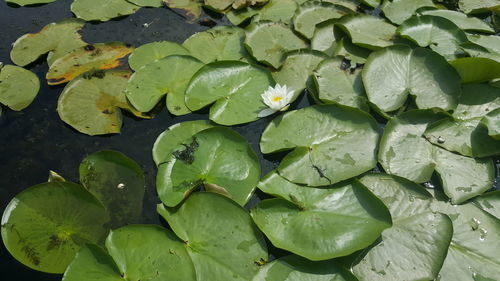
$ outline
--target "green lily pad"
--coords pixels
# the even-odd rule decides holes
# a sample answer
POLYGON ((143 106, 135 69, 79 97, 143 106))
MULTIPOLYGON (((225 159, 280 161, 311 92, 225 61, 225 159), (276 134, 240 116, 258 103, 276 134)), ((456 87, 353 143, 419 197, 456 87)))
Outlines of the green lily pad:
POLYGON ((51 23, 42 28, 38 33, 29 33, 22 36, 14 42, 10 55, 12 61, 17 65, 24 66, 35 61, 44 54, 49 53, 47 59, 49 66, 56 60, 61 57, 74 50, 87 45, 81 38, 81 36, 78 32, 82 29, 85 23, 83 20, 77 19, 65 19, 55 23, 51 23))
POLYGON ((222 194, 230 198, 242 206, 249 200, 260 178, 260 165, 257 157, 246 140, 240 135, 230 129, 222 127, 215 127, 200 131, 187 140, 181 142, 173 151, 165 163, 158 165, 157 184, 157 191, 162 202, 168 206, 176 206, 197 187, 203 184, 206 190, 222 194))
POLYGON ((352 10, 340 5, 333 4, 328 2, 316 1, 308 1, 303 4, 297 9, 293 18, 294 28, 297 32, 309 39, 313 37, 316 25, 327 20, 340 18, 345 15, 351 14, 352 10))
POLYGON ((218 124, 227 125, 232 125, 245 123, 254 121, 259 119, 258 114, 267 107, 262 100, 261 94, 274 84, 271 74, 265 69, 245 63, 236 61, 222 61, 208 64, 202 67, 193 77, 185 93, 185 103, 188 108, 193 111, 200 109, 215 102, 215 103, 210 109, 210 119, 218 124))
POLYGON ((247 27, 246 32, 245 45, 252 56, 259 61, 263 63, 271 66, 277 69, 281 66, 284 61, 284 54, 289 51, 306 48, 306 43, 296 35, 293 32, 289 27, 284 24, 264 21, 253 23, 247 27))
POLYGON ((138 6, 145 7, 156 7, 158 8, 163 6, 163 1, 161 0, 126 0, 138 6))
POLYGON ((263 6, 251 7, 246 7, 242 9, 237 10, 233 9, 226 14, 226 15, 230 22, 234 25, 239 25, 252 18, 254 22, 263 21, 267 21, 289 23, 293 16, 298 6, 294 0, 270 0, 267 4, 263 6))
POLYGON ((465 120, 484 116, 491 111, 500 107, 500 89, 496 87, 486 84, 467 84, 462 86, 462 93, 459 100, 459 104, 453 114, 454 117, 463 120, 465 120))
POLYGON ((280 281, 320 280, 351 281, 356 280, 354 276, 347 270, 343 268, 333 261, 321 261, 313 262, 299 256, 293 255, 289 255, 272 261, 264 266, 252 280, 257 281, 267 280, 280 281))
POLYGON ((294 97, 292 98, 290 103, 295 100, 306 87, 306 83, 319 63, 328 57, 321 52, 305 49, 301 50, 292 51, 286 55, 286 58, 280 70, 272 73, 274 79, 277 84, 286 85, 288 89, 294 90, 294 97))
POLYGON ((495 190, 497 191, 488 192, 486 193, 481 196, 477 197, 473 200, 473 204, 480 208, 484 211, 494 216, 498 219, 500 219, 500 190, 495 190))
POLYGON ((393 0, 391 1, 386 1, 382 4, 381 9, 386 17, 395 24, 399 25, 412 16, 419 8, 426 7, 435 7, 435 6, 432 0, 393 0))
POLYGON ((333 19, 317 24, 314 33, 313 37, 311 39, 311 49, 320 51, 324 53, 329 56, 333 56, 336 43, 336 38, 334 32, 334 26, 337 20, 333 19))
POLYGON ((168 41, 161 41, 159 42, 154 42, 143 45, 135 49, 130 55, 128 59, 129 65, 132 70, 137 71, 142 67, 150 63, 168 56, 175 55, 189 55, 189 51, 177 43, 168 41))
POLYGON ((313 73, 313 78, 319 100, 324 103, 329 104, 339 104, 358 108, 365 111, 369 110, 362 82, 361 73, 361 69, 357 68, 350 68, 350 66, 344 67, 345 60, 341 56, 322 61, 313 73))
POLYGON ((80 18, 86 21, 107 21, 111 19, 132 14, 136 12, 140 7, 126 0, 107 0, 104 2, 100 0, 74 0, 71 6, 71 11, 75 14, 77 18, 80 18))
POLYGON ((167 107, 170 112, 175 115, 183 115, 191 112, 186 106, 184 93, 192 77, 204 64, 195 58, 190 56, 179 56, 175 55, 166 57, 146 65, 140 69, 131 76, 125 89, 125 94, 132 105, 138 110, 142 112, 147 112, 152 110, 165 95, 167 95, 166 102, 167 107))
POLYGON ((197 281, 193 264, 182 242, 170 230, 154 225, 129 225, 113 231, 106 238, 106 251, 94 245, 88 245, 79 252, 73 261, 68 267, 63 277, 62 281, 84 281, 91 277, 93 281, 123 281, 125 277, 130 280, 137 280, 160 281, 166 280, 179 281, 197 281))
POLYGON ((381 0, 361 0, 361 2, 369 6, 374 8, 379 6, 381 2, 381 0))
POLYGON ((3 242, 7 249, 18 261, 31 268, 41 271, 52 273, 62 273, 78 251, 86 243, 101 243, 108 231, 102 225, 108 221, 107 213, 101 203, 81 186, 70 182, 51 182, 37 185, 24 190, 13 198, 5 210, 2 219, 1 231, 3 242))
POLYGON ((0 104, 3 104, 13 110, 19 111, 30 105, 37 95, 40 88, 40 82, 36 74, 30 71, 20 67, 9 65, 2 65, 0 62, 0 104))
POLYGON ((362 47, 374 50, 393 45, 392 41, 395 35, 396 27, 382 19, 369 15, 358 14, 344 17, 337 23, 337 26, 347 33, 353 43, 362 47))
POLYGON ((267 248, 262 235, 252 221, 248 213, 242 208, 230 200, 217 194, 202 192, 191 195, 183 204, 176 208, 166 208, 160 204, 157 209, 160 215, 165 218, 178 237, 182 240, 195 268, 197 280, 206 280, 239 281, 248 280, 256 274, 261 263, 267 262, 268 258, 267 248))
POLYGON ((81 184, 100 201, 102 202, 108 212, 110 219, 109 227, 114 229, 129 224, 138 222, 141 218, 145 185, 144 173, 136 162, 118 151, 105 150, 91 154, 82 161, 79 168, 81 184))
POLYGON ((435 201, 430 208, 434 211, 445 213, 452 219, 453 225, 453 237, 449 247, 447 255, 438 277, 441 281, 496 280, 500 275, 500 258, 497 253, 500 249, 500 222, 497 218, 486 212, 473 203, 469 203, 461 205, 452 205, 443 201, 435 201))
POLYGON ((168 7, 174 10, 180 10, 187 20, 192 23, 198 19, 201 15, 202 10, 201 5, 201 1, 197 0, 162 0, 168 7))
POLYGON ((420 48, 415 49, 405 46, 392 46, 373 53, 369 57, 363 69, 363 73, 362 77, 366 92, 369 100, 383 111, 388 112, 396 110, 404 104, 407 98, 408 94, 415 96, 415 101, 419 109, 432 108, 436 107, 446 110, 450 110, 455 108, 457 104, 457 100, 460 93, 460 78, 458 74, 452 66, 448 64, 444 58, 431 50, 420 48))
POLYGON ((464 12, 468 14, 476 13, 480 13, 488 11, 496 11, 496 12, 500 11, 500 4, 498 1, 494 0, 459 0, 458 3, 458 7, 464 12))
POLYGON ((455 154, 432 144, 422 137, 428 125, 443 118, 443 114, 439 113, 436 114, 429 110, 415 110, 406 112, 390 120, 385 128, 380 144, 379 153, 379 161, 387 173, 397 175, 419 183, 428 181, 435 170, 439 175, 446 195, 451 198, 452 204, 459 204, 484 192, 492 187, 495 173, 492 159, 475 159, 455 154))
POLYGON ((369 190, 379 197, 390 210, 393 221, 393 226, 383 231, 379 242, 362 253, 352 267, 352 271, 359 280, 392 280, 396 281, 403 280, 435 280, 443 264, 453 233, 452 221, 446 215, 439 213, 433 213, 429 211, 433 198, 423 187, 402 178, 383 174, 369 174, 360 179, 361 183, 367 186, 369 190))
POLYGON ((87 73, 74 80, 66 86, 59 98, 57 110, 61 119, 66 123, 82 133, 90 135, 97 135, 119 133, 122 125, 122 115, 119 108, 121 108, 133 111, 132 106, 129 104, 123 91, 130 76, 130 72, 113 70, 111 71, 87 73))
POLYGON ((477 35, 468 35, 468 40, 485 48, 490 52, 495 54, 499 54, 500 56, 500 36, 491 35, 485 36, 487 35, 479 35, 475 34, 477 35))
POLYGON ((497 140, 500 140, 500 108, 497 109, 492 111, 485 116, 481 121, 481 123, 485 125, 488 131, 488 135, 497 140))
POLYGON ((65 178, 58 173, 54 171, 50 170, 49 172, 49 176, 48 177, 47 182, 64 182, 66 181, 65 178))
POLYGON ((196 33, 184 41, 183 45, 190 53, 193 56, 205 63, 224 60, 246 60, 249 56, 244 47, 243 44, 245 33, 243 29, 237 27, 223 26, 218 26, 203 32, 196 33))
POLYGON ((436 52, 448 59, 453 58, 460 54, 460 49, 459 45, 468 41, 467 37, 461 29, 452 22, 442 17, 427 15, 423 15, 421 16, 415 16, 407 20, 397 29, 397 33, 404 38, 411 40, 422 47, 429 47, 436 52))
POLYGON ((79 75, 88 71, 112 69, 127 65, 125 58, 133 51, 133 47, 127 45, 119 42, 114 42, 110 43, 100 43, 92 45, 88 45, 79 48, 57 59, 50 67, 46 75, 46 78, 49 85, 56 85, 66 83, 79 76, 79 75))
POLYGON ((486 23, 478 18, 474 17, 467 17, 467 15, 457 11, 441 9, 436 9, 434 10, 426 10, 418 11, 418 14, 424 15, 428 15, 442 17, 451 21, 461 29, 469 31, 477 31, 485 33, 494 33, 494 29, 486 23))
MULTIPOLYGON (((218 12, 222 12, 225 10, 230 8, 232 4, 235 0, 203 0, 205 6, 206 6, 210 9, 214 10, 218 12)), ((246 0, 242 0, 244 1, 246 0)))
POLYGON ((32 5, 39 4, 44 4, 54 2, 58 0, 5 0, 6 3, 10 3, 15 4, 22 6, 32 5))
POLYGON ((274 246, 284 249, 313 261, 324 260, 347 255, 366 247, 375 241, 383 230, 391 226, 391 220, 389 212, 382 202, 357 181, 353 181, 323 188, 307 188, 288 181, 273 171, 261 181, 259 189, 280 198, 268 199, 259 202, 251 211, 251 215, 257 225, 267 236, 274 246))
POLYGON ((365 48, 360 47, 352 43, 349 38, 343 37, 338 40, 334 51, 334 55, 342 56, 354 63, 364 64, 372 51, 365 48))
POLYGON ((474 57, 469 57, 465 58, 459 58, 449 62, 456 69, 459 74, 461 78, 461 83, 478 83, 485 82, 499 78, 500 78, 500 61, 493 60, 488 58, 474 57))
POLYGON ((154 144, 152 151, 153 159, 157 166, 168 161, 169 158, 176 148, 182 144, 187 142, 191 139, 193 135, 203 130, 213 127, 212 123, 210 121, 202 120, 195 121, 187 121, 175 124, 169 127, 169 128, 159 135, 154 144))
POLYGON ((326 186, 356 176, 373 168, 376 164, 375 152, 379 137, 375 120, 369 114, 357 109, 336 105, 316 105, 285 113, 277 117, 267 126, 262 135, 260 145, 261 150, 264 154, 293 149, 282 161, 278 168, 279 174, 291 182, 313 186, 326 186))

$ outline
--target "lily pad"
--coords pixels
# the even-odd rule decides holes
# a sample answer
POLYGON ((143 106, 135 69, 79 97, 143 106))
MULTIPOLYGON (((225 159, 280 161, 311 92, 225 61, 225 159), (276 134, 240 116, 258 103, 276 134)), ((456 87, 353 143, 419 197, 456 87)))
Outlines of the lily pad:
POLYGON ((156 8, 162 7, 163 3, 163 1, 161 0, 126 0, 138 6, 145 7, 158 7, 156 8))
POLYGON ((81 74, 93 70, 103 70, 112 69, 127 65, 126 58, 133 50, 133 47, 124 44, 119 42, 114 42, 110 43, 100 43, 92 45, 87 45, 77 49, 63 56, 55 61, 50 67, 46 75, 46 78, 49 85, 56 85, 66 83, 77 77, 81 74))
POLYGON ((419 183, 428 181, 435 170, 439 175, 446 195, 451 198, 452 204, 459 204, 484 192, 492 187, 495 173, 492 159, 475 159, 455 154, 432 144, 422 137, 429 124, 442 118, 442 113, 435 114, 428 110, 415 110, 406 112, 390 120, 385 129, 380 143, 379 160, 386 172, 403 177, 419 183))
POLYGON ((224 60, 246 60, 249 55, 246 51, 243 45, 245 34, 244 30, 237 27, 223 26, 219 26, 203 32, 196 33, 184 41, 183 47, 187 49, 193 57, 195 57, 205 63, 224 60))
POLYGON ((106 150, 91 154, 82 161, 79 168, 80 174, 80 181, 82 185, 100 201, 103 203, 110 217, 109 227, 114 229, 132 223, 137 223, 140 219, 142 212, 145 183, 144 174, 139 165, 131 159, 117 151, 106 150))
POLYGON ((500 9, 500 4, 498 1, 494 0, 459 0, 458 3, 459 8, 464 12, 468 14, 479 13, 485 12, 488 11, 497 11, 497 13, 500 9))
POLYGON ((280 198, 268 199, 259 202, 251 211, 251 215, 257 225, 267 236, 274 246, 284 249, 313 261, 324 260, 347 255, 366 247, 375 241, 383 230, 391 226, 391 220, 389 212, 382 202, 357 181, 353 181, 319 189, 303 187, 288 181, 273 171, 261 181, 259 189, 280 198))
POLYGON ((448 59, 453 58, 460 54, 460 50, 459 45, 468 41, 467 37, 461 29, 452 22, 442 17, 427 15, 423 15, 421 16, 415 16, 407 20, 397 29, 397 33, 403 37, 411 40, 420 46, 425 47, 429 46, 433 50, 448 59))
POLYGON ((246 32, 245 45, 252 56, 259 61, 263 63, 271 66, 277 69, 281 66, 284 61, 284 54, 289 51, 306 48, 306 43, 296 35, 295 35, 291 29, 284 24, 264 21, 253 23, 247 27, 246 32))
POLYGON ((392 41, 395 35, 396 27, 382 19, 374 16, 361 14, 358 14, 344 17, 337 23, 337 26, 347 33, 353 43, 362 47, 375 50, 393 45, 392 41))
POLYGON ((203 130, 213 127, 212 123, 210 121, 202 120, 195 121, 188 121, 175 124, 169 127, 169 128, 159 135, 154 144, 152 151, 153 159, 157 166, 168 161, 169 158, 176 148, 182 144, 187 142, 191 139, 193 135, 203 130))
POLYGON ((201 15, 202 10, 201 5, 201 1, 197 0, 162 0, 169 8, 182 11, 188 21, 192 23, 198 19, 201 15))
POLYGON ((0 62, 0 104, 3 104, 13 110, 19 111, 30 105, 37 95, 40 88, 40 83, 37 75, 30 71, 23 68, 11 65, 2 65, 0 62))
POLYGON ((168 41, 161 41, 159 42, 154 42, 143 45, 135 49, 130 55, 128 59, 129 65, 132 70, 137 71, 142 67, 150 63, 168 56, 175 55, 189 55, 189 51, 177 43, 168 41))
POLYGON ((481 121, 481 123, 485 125, 488 130, 488 135, 497 140, 500 140, 500 108, 497 109, 492 111, 485 116, 481 121))
POLYGON ((480 19, 475 17, 467 17, 467 15, 457 11, 441 9, 436 9, 434 10, 426 10, 418 11, 418 14, 424 15, 428 15, 442 17, 451 21, 461 29, 469 31, 477 31, 485 33, 494 33, 494 29, 486 23, 480 19))
POLYGON ((15 4, 22 6, 32 5, 39 4, 44 4, 54 2, 58 0, 5 0, 6 3, 10 3, 15 4))
POLYGON ((49 66, 56 60, 61 57, 74 50, 87 45, 81 38, 79 32, 83 27, 85 23, 83 20, 77 19, 66 19, 55 23, 51 23, 42 28, 38 33, 29 33, 22 36, 14 42, 10 55, 12 61, 16 64, 22 66, 28 65, 36 60, 44 54, 49 53, 47 59, 49 66))
POLYGON ((243 281, 252 278, 257 272, 261 263, 267 262, 268 256, 266 245, 262 235, 252 221, 248 213, 242 208, 230 200, 217 194, 202 192, 193 194, 181 205, 176 208, 166 208, 160 204, 157 209, 160 215, 165 218, 178 237, 182 240, 195 268, 197 280, 243 281))
POLYGON ((171 231, 155 225, 129 225, 113 231, 106 238, 106 250, 93 245, 88 245, 79 252, 73 261, 68 267, 63 277, 62 281, 84 281, 91 277, 93 281, 121 281, 125 278, 132 280, 160 281, 164 280, 183 281, 197 281, 193 264, 185 249, 184 245, 171 231))
POLYGON ((234 61, 222 61, 208 64, 202 67, 193 77, 185 93, 185 103, 188 108, 193 111, 200 109, 215 102, 215 103, 210 109, 210 119, 218 124, 227 125, 232 125, 245 123, 254 121, 259 119, 258 113, 268 107, 262 102, 261 94, 270 86, 274 84, 271 74, 266 69, 251 65, 246 63, 234 61))
POLYGON ((383 230, 380 241, 360 254, 351 271, 361 280, 392 280, 396 281, 403 280, 435 280, 443 264, 453 233, 452 221, 447 216, 441 213, 433 213, 429 211, 433 198, 423 187, 402 178, 383 174, 369 174, 360 179, 360 182, 367 186, 369 190, 379 197, 390 210, 393 221, 393 227, 383 230))
POLYGON ((352 43, 349 38, 343 37, 338 40, 334 50, 334 55, 338 56, 342 56, 349 60, 353 63, 364 64, 372 51, 365 48, 360 47, 352 43))
POLYGON ((129 104, 123 91, 130 76, 130 72, 113 70, 102 72, 93 72, 85 74, 74 80, 66 86, 59 98, 57 110, 61 119, 66 123, 82 133, 90 135, 97 135, 119 133, 122 125, 122 115, 119 108, 133 110, 131 105, 129 104))
POLYGON ((158 165, 157 184, 157 191, 162 202, 168 206, 176 206, 196 188, 203 184, 206 190, 222 194, 230 198, 243 207, 249 199, 260 178, 260 166, 257 157, 246 140, 240 135, 230 129, 222 127, 216 127, 200 131, 187 140, 181 142, 173 151, 165 163, 158 165))
POLYGON ((470 41, 483 47, 487 49, 489 52, 500 55, 500 36, 490 35, 479 35, 475 34, 477 35, 469 35, 467 36, 470 41))
POLYGON ((435 6, 432 0, 393 0, 391 1, 386 1, 382 4, 381 9, 386 17, 395 24, 399 25, 412 16, 419 8, 427 7, 435 7, 435 6))
POLYGON ((498 219, 500 219, 500 190, 495 190, 497 191, 488 192, 486 193, 481 196, 477 197, 473 200, 473 204, 480 208, 484 211, 494 216, 498 219))
POLYGON ((13 198, 5 210, 2 219, 1 233, 4 244, 9 252, 19 261, 29 267, 41 271, 52 273, 62 273, 78 251, 86 243, 101 243, 108 231, 102 225, 108 221, 107 213, 101 203, 81 186, 70 182, 51 182, 37 185, 23 191, 13 198))
POLYGON ((280 281, 322 280, 349 281, 355 280, 355 277, 347 270, 343 268, 335 262, 330 260, 328 261, 320 261, 314 262, 296 255, 289 255, 272 261, 264 266, 252 280, 257 281, 267 280, 280 281))
POLYGON ((453 114, 454 117, 463 120, 465 120, 484 116, 493 110, 500 107, 500 89, 496 87, 486 84, 467 84, 462 86, 462 95, 460 96, 459 103, 453 114))
POLYGON ((316 105, 285 113, 277 117, 267 126, 262 135, 260 144, 261 150, 264 154, 293 149, 282 161, 278 168, 279 174, 291 182, 313 186, 326 186, 356 176, 373 168, 376 164, 375 153, 379 137, 375 120, 369 114, 357 109, 336 105, 316 105))
POLYGON ((273 77, 277 84, 286 85, 290 89, 294 91, 294 96, 291 101, 295 100, 306 87, 306 83, 319 63, 328 57, 320 52, 307 49, 303 50, 297 50, 286 54, 286 58, 280 70, 272 73, 273 77))
POLYGON ((388 112, 396 110, 404 104, 407 98, 408 94, 415 96, 415 101, 419 109, 432 108, 436 107, 446 110, 450 110, 456 108, 458 97, 460 94, 460 78, 458 74, 452 66, 448 64, 444 58, 438 54, 430 50, 422 48, 412 49, 406 46, 392 46, 385 49, 372 53, 369 57, 363 69, 363 73, 362 77, 366 92, 369 100, 383 111, 388 112))
POLYGON ((190 113, 190 111, 186 106, 184 101, 185 97, 184 94, 189 82, 193 76, 204 64, 192 56, 180 56, 174 55, 158 60, 147 65, 138 70, 131 76, 125 89, 125 92, 130 103, 138 110, 142 112, 147 112, 152 110, 165 95, 167 95, 166 102, 168 110, 175 115, 181 115, 190 113))
POLYGON ((478 83, 485 82, 499 78, 500 78, 500 61, 493 60, 488 58, 474 57, 469 57, 465 58, 459 58, 449 62, 456 69, 459 74, 461 78, 462 83, 478 83))
POLYGON ((317 24, 314 33, 313 37, 311 39, 311 49, 321 51, 329 56, 333 56, 336 43, 336 38, 334 32, 334 26, 337 20, 333 19, 317 24))
POLYGON ((107 21, 111 19, 132 14, 136 12, 140 7, 126 0, 108 0, 104 1, 98 0, 74 0, 71 6, 71 11, 75 14, 77 18, 80 18, 86 21, 107 21))
POLYGON ((309 39, 312 38, 315 30, 316 24, 323 22, 327 20, 340 18, 345 15, 351 14, 352 10, 340 5, 333 4, 328 2, 316 1, 308 1, 303 4, 297 9, 293 18, 294 28, 297 32, 309 39))
POLYGON ((298 6, 294 0, 270 0, 267 4, 263 6, 253 7, 246 7, 242 9, 235 10, 233 9, 226 14, 226 15, 230 22, 234 25, 239 25, 252 18, 254 22, 263 21, 267 21, 289 23, 293 16, 298 6))
POLYGON ((329 104, 340 104, 357 108, 365 111, 369 110, 362 81, 360 68, 351 68, 343 58, 338 57, 322 61, 313 73, 313 78, 318 96, 318 98, 321 102, 329 104))

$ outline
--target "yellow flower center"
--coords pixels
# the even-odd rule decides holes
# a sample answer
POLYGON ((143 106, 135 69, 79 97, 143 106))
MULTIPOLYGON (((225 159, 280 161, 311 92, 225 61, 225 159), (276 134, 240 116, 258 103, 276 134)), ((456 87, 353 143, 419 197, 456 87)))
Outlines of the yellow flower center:
POLYGON ((274 102, 277 102, 283 99, 284 98, 280 96, 276 96, 272 98, 273 103, 274 102))

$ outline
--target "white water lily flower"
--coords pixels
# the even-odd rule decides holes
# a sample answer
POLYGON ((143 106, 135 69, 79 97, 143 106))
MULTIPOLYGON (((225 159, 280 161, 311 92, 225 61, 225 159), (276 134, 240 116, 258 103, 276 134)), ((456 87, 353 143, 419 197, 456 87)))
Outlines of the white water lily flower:
POLYGON ((258 117, 265 117, 274 113, 278 111, 285 111, 288 107, 293 97, 293 91, 288 89, 286 85, 282 86, 276 83, 275 87, 269 87, 261 96, 264 103, 269 107, 261 111, 258 115, 258 117))

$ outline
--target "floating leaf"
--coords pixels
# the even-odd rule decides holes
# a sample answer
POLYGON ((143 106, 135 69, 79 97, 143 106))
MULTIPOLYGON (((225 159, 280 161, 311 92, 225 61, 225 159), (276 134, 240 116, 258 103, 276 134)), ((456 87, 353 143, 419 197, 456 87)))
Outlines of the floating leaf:
POLYGON ((296 99, 299 95, 306 87, 306 82, 313 72, 317 65, 327 57, 324 53, 311 50, 306 49, 289 52, 286 56, 286 58, 280 70, 273 73, 273 77, 277 84, 286 85, 288 89, 294 90, 294 96, 291 101, 296 99))
POLYGON ((75 14, 77 18, 80 18, 86 21, 107 21, 111 19, 132 14, 136 12, 140 7, 126 0, 108 0, 104 1, 98 0, 74 0, 71 6, 71 11, 75 14))
POLYGON ((36 60, 45 53, 49 53, 47 59, 49 66, 57 59, 76 49, 80 48, 88 44, 81 39, 79 32, 83 27, 85 23, 83 20, 77 19, 67 19, 54 23, 50 23, 37 33, 29 33, 22 36, 14 42, 10 55, 12 61, 16 64, 22 66, 28 65, 36 60))
POLYGON ((202 67, 193 77, 185 93, 185 102, 187 107, 193 111, 198 110, 210 104, 215 103, 210 109, 210 119, 218 124, 227 125, 232 125, 245 123, 254 121, 259 119, 258 113, 267 107, 262 100, 261 94, 270 86, 274 84, 271 74, 265 69, 242 62, 232 61, 222 61, 208 64, 202 67))
POLYGON ((173 151, 166 161, 158 166, 157 189, 160 199, 168 206, 176 206, 197 187, 203 184, 206 190, 222 194, 230 198, 242 206, 248 201, 260 177, 260 167, 257 157, 245 139, 234 131, 223 127, 216 127, 200 131, 187 140, 181 142, 173 151))
POLYGON ((350 16, 346 16, 339 20, 336 26, 337 26, 347 33, 353 43, 362 47, 374 50, 393 45, 392 39, 395 35, 396 27, 390 24, 384 20, 370 15, 358 14, 350 16))
POLYGON ((390 120, 386 126, 380 143, 379 156, 379 161, 387 173, 397 175, 419 183, 429 181, 434 169, 439 175, 446 195, 451 198, 452 204, 459 204, 484 192, 492 187, 494 176, 494 165, 491 159, 476 159, 458 155, 433 145, 422 137, 429 124, 442 118, 443 114, 435 114, 429 110, 416 110, 406 112, 390 120))
POLYGON ((64 182, 66 181, 65 178, 58 173, 54 171, 50 170, 47 182, 64 182))
POLYGON ((399 25, 412 16, 419 8, 426 7, 435 7, 435 6, 432 0, 393 0, 391 1, 386 1, 382 4, 381 9, 386 17, 392 22, 399 25))
POLYGON ((134 280, 161 281, 165 280, 180 281, 197 281, 193 264, 186 250, 184 244, 171 231, 155 225, 131 225, 112 231, 106 239, 106 251, 94 245, 88 245, 81 250, 67 269, 63 277, 62 281, 84 281, 90 278, 94 281, 120 281, 126 279, 134 280))
POLYGON ((126 0, 138 6, 145 7, 162 7, 163 3, 163 1, 161 0, 126 0))
POLYGON ((500 36, 491 35, 487 36, 481 35, 467 35, 468 39, 472 42, 481 46, 487 49, 491 53, 500 55, 500 36))
POLYGON ((500 3, 496 0, 459 0, 458 3, 459 8, 464 12, 468 14, 473 13, 478 13, 485 12, 490 10, 499 12, 500 8, 500 3))
POLYGON ((313 37, 311 39, 311 49, 320 51, 328 55, 328 56, 332 56, 334 52, 336 42, 336 38, 334 32, 334 27, 336 20, 334 19, 317 24, 314 33, 313 37))
POLYGON ((500 78, 500 61, 496 61, 488 58, 474 57, 469 57, 465 58, 459 58, 449 62, 456 69, 459 74, 461 78, 461 83, 477 83, 486 82, 495 79, 500 78))
POLYGON ((276 118, 267 126, 262 135, 260 145, 262 152, 266 154, 280 151, 294 149, 282 161, 278 168, 279 174, 288 180, 300 184, 305 184, 311 186, 322 186, 332 184, 356 176, 373 168, 376 163, 375 151, 379 137, 375 120, 367 114, 357 109, 336 105, 316 105, 285 113, 276 118))
POLYGON ((105 150, 88 155, 80 164, 80 181, 85 188, 103 203, 110 217, 110 228, 115 228, 129 224, 138 222, 141 217, 145 185, 144 174, 139 165, 131 159, 118 151, 105 150))
POLYGON ((247 212, 239 206, 230 200, 217 194, 201 192, 191 195, 183 204, 176 208, 166 208, 160 204, 157 209, 160 215, 165 218, 173 230, 184 243, 184 245, 195 268, 197 280, 232 280, 237 281, 250 280, 257 272, 260 264, 268 261, 268 255, 263 236, 258 230, 247 212))
POLYGON ((326 2, 316 1, 308 1, 303 4, 297 9, 293 18, 294 28, 297 32, 310 39, 312 38, 315 30, 316 24, 332 19, 336 19, 340 18, 345 15, 351 14, 353 11, 343 6, 330 3, 326 2))
POLYGON ((229 60, 244 60, 249 56, 243 45, 245 34, 243 29, 237 27, 219 26, 203 32, 196 33, 184 41, 183 45, 190 53, 190 54, 206 64, 214 61, 229 60))
POLYGON ((361 69, 357 68, 351 68, 349 64, 345 60, 340 57, 337 57, 322 61, 314 72, 313 78, 319 100, 324 103, 331 104, 339 104, 354 107, 366 111, 369 109, 362 82, 361 73, 361 69))
POLYGON ((380 198, 390 210, 393 221, 393 226, 383 231, 379 242, 361 253, 353 266, 352 271, 360 280, 368 280, 372 281, 383 280, 433 280, 437 277, 446 256, 447 251, 453 232, 452 222, 446 215, 439 213, 433 213, 429 211, 433 198, 423 187, 402 178, 383 174, 369 174, 360 179, 361 183, 368 187, 368 189, 380 198))
POLYGON ((92 72, 79 77, 67 85, 59 97, 57 110, 61 119, 66 123, 82 133, 90 135, 97 135, 119 133, 122 123, 122 115, 119 108, 132 110, 123 91, 125 89, 130 73, 123 71, 102 71, 97 72, 92 72))
POLYGON ((162 41, 158 42, 154 42, 143 45, 135 49, 130 55, 128 59, 131 70, 138 71, 142 67, 150 63, 168 56, 175 55, 189 55, 189 51, 177 43, 168 41, 162 41))
MULTIPOLYGON (((227 9, 229 9, 235 0, 203 0, 204 4, 209 8, 218 12, 222 12, 227 9)), ((244 3, 247 0, 243 0, 244 3)))
POLYGON ((462 86, 462 93, 459 100, 459 104, 453 114, 454 117, 463 120, 481 117, 493 110, 500 107, 500 89, 496 87, 486 84, 467 84, 462 86))
POLYGON ((488 135, 497 140, 500 140, 500 108, 499 108, 495 110, 494 110, 489 113, 482 119, 481 123, 485 125, 488 130, 488 135))
POLYGON ((269 280, 278 281, 319 280, 350 281, 355 280, 349 271, 343 268, 333 261, 322 261, 314 262, 296 255, 289 255, 272 261, 264 266, 252 280, 255 281, 269 280))
POLYGON ((397 33, 403 37, 411 40, 420 46, 425 47, 429 46, 432 50, 447 58, 454 58, 460 54, 460 50, 459 45, 468 41, 465 33, 452 22, 444 18, 435 16, 424 15, 422 16, 416 16, 407 20, 397 29, 397 33))
POLYGON ((16 195, 5 209, 2 219, 1 233, 4 244, 8 250, 18 261, 31 268, 41 271, 52 273, 62 273, 78 251, 86 243, 100 243, 108 232, 102 225, 108 221, 107 213, 99 201, 81 186, 70 182, 51 182, 37 185, 29 188, 16 195))
POLYGON ((287 250, 313 261, 328 259, 347 255, 366 247, 376 240, 383 230, 391 226, 390 214, 382 202, 357 181, 353 181, 323 188, 307 188, 290 182, 274 172, 264 178, 258 187, 263 191, 280 198, 262 200, 251 211, 251 215, 257 225, 267 236, 274 246, 287 250))
POLYGON ((473 200, 473 204, 480 208, 484 211, 494 216, 498 219, 500 219, 500 190, 495 190, 497 191, 488 192, 486 193, 481 196, 477 197, 473 200))
POLYGON ((262 22, 254 23, 248 26, 246 32, 245 45, 254 58, 263 63, 270 65, 276 69, 280 67, 284 60, 284 54, 289 51, 293 50, 302 49, 307 47, 304 41, 297 36, 285 25, 280 23, 266 22, 262 22))
POLYGON ((167 108, 172 114, 181 115, 190 113, 190 111, 186 106, 184 100, 184 94, 189 82, 193 76, 203 65, 203 63, 191 56, 170 56, 153 62, 141 68, 131 76, 125 89, 125 92, 130 103, 138 110, 142 112, 147 112, 153 109, 164 96, 167 95, 167 108))
POLYGON ((75 50, 56 60, 50 67, 47 73, 46 78, 49 85, 56 85, 66 83, 77 77, 81 74, 93 70, 104 70, 116 68, 126 65, 127 63, 125 59, 133 50, 133 48, 122 43, 116 42, 111 43, 100 43, 92 45, 87 45, 75 50))
POLYGON ((428 15, 442 17, 452 22, 460 28, 460 29, 470 31, 477 31, 487 33, 494 33, 493 28, 483 21, 477 18, 473 17, 468 17, 464 14, 460 12, 451 10, 439 9, 433 10, 426 10, 418 11, 418 14, 424 15, 428 15))
POLYGON ((370 55, 364 68, 362 77, 366 92, 369 100, 383 111, 388 112, 396 110, 404 104, 409 94, 416 97, 414 98, 418 108, 432 108, 437 107, 446 110, 454 109, 457 104, 457 100, 460 93, 460 78, 454 68, 448 64, 444 58, 436 53, 427 49, 419 48, 415 49, 405 46, 392 46, 385 49, 375 52, 370 55))
POLYGON ((181 10, 186 17, 189 22, 193 22, 197 20, 200 16, 202 11, 201 5, 201 1, 199 0, 161 0, 170 8, 176 10, 181 10))
POLYGON ((294 0, 270 0, 267 4, 263 6, 253 7, 246 7, 242 9, 235 10, 233 9, 226 14, 226 15, 230 22, 234 25, 239 25, 246 21, 247 19, 252 18, 254 22, 261 21, 267 21, 289 23, 293 16, 298 6, 294 0))
POLYGON ((4 2, 9 3, 16 4, 22 6, 40 4, 44 4, 54 2, 58 0, 7 0, 4 2))
POLYGON ((175 124, 169 127, 169 128, 159 135, 154 144, 152 149, 153 159, 158 167, 162 163, 167 162, 171 155, 175 150, 179 146, 183 143, 189 142, 193 135, 203 130, 213 127, 210 121, 202 120, 195 121, 188 121, 175 124))
POLYGON ((371 50, 366 49, 353 44, 348 37, 344 37, 338 40, 334 51, 334 55, 342 56, 354 63, 364 64, 371 52, 371 50))
POLYGON ((0 63, 0 104, 3 104, 13 110, 19 111, 29 106, 37 95, 40 88, 40 83, 37 75, 30 71, 20 67, 9 65, 4 65, 0 63))

